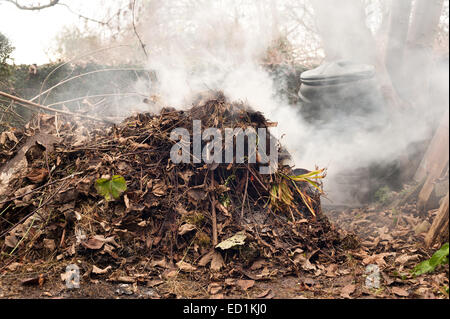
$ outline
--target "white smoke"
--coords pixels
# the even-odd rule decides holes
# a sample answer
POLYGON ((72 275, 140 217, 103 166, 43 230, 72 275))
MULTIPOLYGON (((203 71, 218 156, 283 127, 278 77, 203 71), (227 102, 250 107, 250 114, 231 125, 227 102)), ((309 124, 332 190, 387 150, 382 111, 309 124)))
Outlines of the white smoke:
MULTIPOLYGON (((159 84, 157 92, 166 104, 179 108, 188 107, 189 99, 192 95, 205 90, 221 90, 232 100, 245 100, 256 109, 263 112, 268 119, 278 122, 278 131, 283 137, 281 141, 291 154, 296 166, 311 169, 316 166, 328 168, 329 176, 325 184, 335 203, 349 198, 340 198, 339 186, 336 182, 339 174, 349 170, 356 170, 374 163, 388 163, 404 155, 411 143, 421 141, 429 137, 431 130, 430 123, 436 123, 436 117, 448 103, 448 87, 441 84, 448 82, 448 63, 446 69, 439 68, 433 74, 431 83, 435 86, 438 93, 434 95, 433 105, 427 105, 425 109, 392 112, 382 106, 386 115, 369 117, 367 121, 381 122, 378 130, 370 132, 356 131, 352 128, 353 123, 342 117, 339 127, 340 133, 336 134, 336 127, 324 126, 313 126, 304 120, 298 109, 281 100, 276 95, 273 80, 260 64, 260 59, 277 34, 269 31, 274 21, 270 16, 257 16, 262 12, 249 7, 248 11, 238 11, 233 1, 209 1, 192 4, 183 11, 171 11, 169 5, 174 1, 160 2, 159 10, 153 12, 143 31, 143 38, 147 46, 149 57, 147 67, 156 72, 159 84), (175 21, 169 23, 165 20, 171 12, 175 21), (184 22, 177 23, 178 18, 184 22), (161 28, 165 28, 162 36, 161 28)), ((361 30, 361 34, 347 23, 353 20, 339 21, 341 30, 352 28, 352 37, 367 36, 367 30, 361 30)), ((352 52, 356 45, 354 40, 344 41, 336 40, 335 45, 343 46, 347 43, 353 47, 339 48, 343 52, 352 52)), ((329 11, 335 14, 341 8, 336 0, 327 3, 333 7, 329 11)), ((408 67, 413 72, 417 65, 412 65, 408 67)), ((371 57, 374 52, 367 52, 371 57)), ((336 19, 330 19, 334 24, 336 19)))

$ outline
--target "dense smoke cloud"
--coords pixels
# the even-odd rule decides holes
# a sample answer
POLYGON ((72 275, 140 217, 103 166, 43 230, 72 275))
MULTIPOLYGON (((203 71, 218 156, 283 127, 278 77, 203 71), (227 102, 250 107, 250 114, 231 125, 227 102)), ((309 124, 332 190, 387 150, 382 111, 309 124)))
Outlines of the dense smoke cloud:
MULTIPOLYGON (((158 93, 166 104, 180 108, 188 106, 190 98, 196 93, 207 90, 222 90, 231 100, 245 100, 256 109, 262 111, 271 121, 277 121, 281 142, 291 152, 295 166, 312 169, 316 166, 328 168, 329 175, 325 183, 325 187, 334 203, 354 201, 341 191, 343 186, 338 183, 339 175, 375 164, 386 165, 411 155, 416 149, 411 144, 425 140, 448 104, 448 69, 448 65, 435 67, 430 82, 434 89, 430 104, 424 105, 421 109, 413 108, 401 111, 389 109, 384 100, 380 99, 379 111, 367 116, 364 121, 376 123, 377 129, 367 131, 355 129, 353 120, 342 117, 328 124, 312 125, 303 118, 300 111, 301 105, 291 106, 276 94, 273 80, 260 64, 261 58, 277 33, 271 32, 274 16, 258 18, 258 10, 248 10, 244 19, 239 19, 232 1, 220 1, 215 3, 209 1, 190 6, 184 13, 184 29, 175 24, 164 24, 167 28, 164 36, 156 34, 161 26, 164 8, 155 11, 143 32, 145 42, 156 46, 160 49, 152 51, 149 44, 148 68, 156 71, 159 85, 152 90, 158 93)), ((358 45, 358 39, 371 37, 370 28, 354 28, 358 23, 353 16, 360 17, 361 6, 355 5, 355 0, 348 0, 344 2, 326 1, 314 1, 313 7, 328 6, 326 10, 321 11, 322 16, 318 24, 319 29, 333 29, 331 36, 335 41, 326 42, 325 50, 339 53, 337 57, 329 56, 327 60, 338 58, 367 63, 375 63, 375 42, 369 42, 369 46, 358 45)), ((408 65, 407 72, 413 72, 421 65, 408 65)))

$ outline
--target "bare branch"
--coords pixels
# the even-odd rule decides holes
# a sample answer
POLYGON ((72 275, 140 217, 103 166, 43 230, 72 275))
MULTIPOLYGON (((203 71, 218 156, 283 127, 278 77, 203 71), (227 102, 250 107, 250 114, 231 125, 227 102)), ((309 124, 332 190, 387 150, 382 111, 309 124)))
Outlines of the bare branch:
POLYGON ((19 2, 14 0, 2 0, 8 2, 9 2, 13 4, 18 8, 22 10, 39 10, 54 6, 58 4, 59 2, 59 0, 50 0, 50 2, 46 4, 42 5, 32 6, 27 6, 19 4, 19 2))
POLYGON ((76 12, 70 8, 70 6, 64 3, 58 3, 58 4, 67 8, 71 13, 76 15, 80 18, 97 23, 103 26, 108 26, 111 19, 110 19, 107 21, 106 22, 102 21, 92 18, 85 16, 78 12, 76 12))
POLYGON ((134 32, 140 43, 142 49, 146 57, 148 58, 148 55, 146 50, 145 45, 142 41, 136 29, 135 22, 135 6, 136 0, 133 0, 132 9, 132 23, 134 31, 134 32))
POLYGON ((15 101, 16 102, 17 102, 21 105, 26 105, 31 106, 35 108, 39 108, 44 110, 53 112, 73 116, 77 116, 83 118, 92 119, 90 120, 100 121, 108 123, 112 122, 106 119, 101 119, 91 116, 83 114, 79 114, 68 111, 55 109, 44 106, 15 96, 9 94, 5 92, 0 91, 0 95, 15 101))

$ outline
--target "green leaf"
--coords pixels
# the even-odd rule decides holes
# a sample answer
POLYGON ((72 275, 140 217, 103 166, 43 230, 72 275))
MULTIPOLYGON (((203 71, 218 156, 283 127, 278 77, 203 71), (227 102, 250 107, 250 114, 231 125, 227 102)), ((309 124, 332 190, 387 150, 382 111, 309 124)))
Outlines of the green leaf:
POLYGON ((101 195, 108 201, 119 198, 121 193, 127 190, 126 182, 123 176, 119 175, 115 175, 110 179, 101 178, 96 180, 95 189, 96 187, 97 192, 101 195))
POLYGON ((439 265, 442 265, 448 263, 449 249, 449 243, 445 243, 438 251, 436 251, 430 259, 430 265, 435 267, 439 265))
POLYGON ((445 243, 439 250, 435 252, 431 258, 422 262, 415 266, 412 272, 416 276, 434 271, 437 266, 445 264, 448 264, 449 260, 448 261, 449 249, 449 243, 445 243))

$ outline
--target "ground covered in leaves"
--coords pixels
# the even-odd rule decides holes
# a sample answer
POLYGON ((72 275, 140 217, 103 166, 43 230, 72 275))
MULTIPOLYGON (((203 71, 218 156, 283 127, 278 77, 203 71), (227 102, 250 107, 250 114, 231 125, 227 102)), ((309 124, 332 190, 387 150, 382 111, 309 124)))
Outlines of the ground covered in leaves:
POLYGON ((430 257, 433 252, 422 248, 423 234, 431 222, 431 215, 424 219, 414 209, 414 202, 392 210, 378 205, 354 209, 329 209, 323 212, 320 202, 320 181, 324 176, 323 170, 294 172, 281 164, 273 174, 261 175, 258 164, 234 158, 232 164, 173 164, 168 153, 174 143, 169 137, 173 127, 183 127, 193 132, 193 119, 201 119, 203 127, 235 128, 266 127, 274 125, 243 103, 230 102, 219 92, 204 98, 199 97, 187 112, 164 108, 160 114, 138 114, 113 127, 89 123, 82 124, 46 115, 38 117, 23 130, 2 134, 1 144, 0 225, 0 298, 76 298, 81 297, 116 298, 448 298, 448 265, 437 269, 436 273, 414 277, 409 272, 417 262, 430 257), (80 289, 68 289, 65 284, 67 265, 76 265, 81 273, 80 289))
MULTIPOLYGON (((203 269, 188 273, 180 271, 172 275, 167 272, 168 266, 163 264, 152 266, 151 258, 143 258, 137 265, 124 267, 131 275, 114 280, 106 278, 104 274, 99 274, 91 258, 77 257, 61 262, 13 263, 3 270, 0 276, 0 297, 5 298, 197 298, 387 298, 391 299, 404 298, 449 298, 445 289, 449 285, 449 265, 442 266, 431 273, 414 277, 410 272, 417 263, 430 257, 438 246, 428 250, 423 249, 423 239, 426 228, 420 227, 423 219, 416 215, 414 205, 404 205, 394 216, 390 210, 373 205, 359 208, 333 209, 325 211, 333 223, 337 223, 347 230, 340 230, 346 241, 345 259, 339 260, 317 260, 313 254, 309 263, 303 261, 302 268, 298 275, 285 274, 283 269, 264 259, 258 259, 247 268, 235 267, 218 273, 203 269), (72 263, 78 264, 82 270, 81 284, 79 289, 67 289, 60 276, 65 272, 65 266, 72 263), (366 267, 370 265, 378 265, 380 273, 380 288, 371 288, 366 285, 367 278, 374 271, 366 267), (41 286, 39 284, 39 275, 46 277, 41 286)), ((432 211, 427 218, 432 218, 432 211)))

